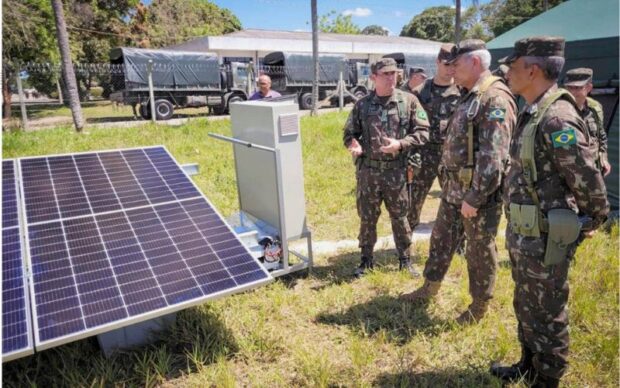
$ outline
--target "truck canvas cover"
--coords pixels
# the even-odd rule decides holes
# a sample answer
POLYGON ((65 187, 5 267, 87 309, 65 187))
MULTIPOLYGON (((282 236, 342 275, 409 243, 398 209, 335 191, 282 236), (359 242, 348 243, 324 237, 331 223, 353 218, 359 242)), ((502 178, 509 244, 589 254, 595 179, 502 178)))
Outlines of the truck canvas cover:
MULTIPOLYGON (((312 54, 304 53, 280 52, 273 52, 264 57, 263 64, 270 66, 283 66, 288 85, 303 84, 311 84, 313 80, 313 59, 312 54)), ((340 71, 343 71, 343 77, 346 82, 348 79, 348 73, 347 60, 345 55, 331 54, 319 54, 319 82, 322 84, 337 84, 339 77, 340 71)))
POLYGON ((382 57, 387 58, 393 58, 402 69, 403 67, 406 77, 410 67, 422 67, 430 78, 436 74, 436 62, 437 56, 436 54, 420 53, 408 53, 398 52, 396 53, 387 54, 382 57))
POLYGON ((131 48, 117 48, 110 51, 111 64, 123 64, 123 71, 115 75, 114 85, 124 84, 124 90, 148 90, 148 81, 147 64, 150 59, 153 63, 153 84, 155 89, 178 90, 220 90, 220 68, 218 58, 214 53, 143 49, 131 48))

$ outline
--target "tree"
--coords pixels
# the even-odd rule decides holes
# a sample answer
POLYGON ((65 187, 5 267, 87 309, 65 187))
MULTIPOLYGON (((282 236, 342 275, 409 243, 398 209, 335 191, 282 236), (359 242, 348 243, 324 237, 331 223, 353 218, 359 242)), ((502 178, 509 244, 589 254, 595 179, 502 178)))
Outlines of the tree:
POLYGON ((321 16, 318 21, 319 29, 322 32, 344 34, 360 34, 361 32, 360 28, 352 22, 352 15, 345 16, 341 14, 337 14, 337 12, 332 10, 326 14, 321 16))
POLYGON ((370 25, 366 27, 361 31, 361 34, 366 35, 376 35, 387 36, 388 34, 388 30, 381 26, 377 25, 370 25))
POLYGON ((493 0, 483 6, 483 20, 496 37, 545 11, 546 4, 550 8, 561 4, 565 0, 493 0))
POLYGON ((400 36, 406 36, 423 39, 432 40, 443 42, 450 42, 454 41, 455 32, 454 27, 455 14, 455 9, 448 6, 440 6, 438 7, 430 7, 426 9, 421 13, 417 15, 406 25, 402 29, 400 36))
POLYGON ((482 7, 475 3, 466 9, 462 16, 463 24, 463 33, 462 35, 464 39, 480 39, 486 42, 492 39, 494 36, 488 25, 484 20, 486 15, 482 7))
POLYGON ((130 24, 134 27, 139 24, 146 29, 146 41, 143 34, 137 42, 141 42, 143 46, 157 48, 184 42, 190 39, 207 35, 220 35, 240 30, 242 26, 238 18, 228 9, 219 7, 209 1, 203 0, 154 0, 146 9, 145 14, 136 13, 130 24), (146 22, 138 19, 146 17, 146 22), (148 45, 144 45, 145 41, 148 45))
POLYGON ((69 41, 64 14, 63 5, 61 0, 51 0, 56 23, 56 29, 58 45, 62 60, 62 73, 68 93, 70 106, 76 131, 81 132, 84 124, 79 98, 78 90, 73 67, 69 45, 69 41))
MULTIPOLYGON (((11 95, 10 86, 20 65, 27 62, 45 62, 56 61, 59 57, 54 33, 54 25, 51 5, 48 0, 2 0, 3 9, 2 16, 3 28, 2 37, 3 41, 2 60, 3 64, 2 75, 3 101, 3 119, 11 116, 11 95)), ((52 74, 48 73, 38 75, 42 83, 53 84, 55 80, 52 74)), ((32 75, 31 83, 40 90, 36 77, 32 75)))

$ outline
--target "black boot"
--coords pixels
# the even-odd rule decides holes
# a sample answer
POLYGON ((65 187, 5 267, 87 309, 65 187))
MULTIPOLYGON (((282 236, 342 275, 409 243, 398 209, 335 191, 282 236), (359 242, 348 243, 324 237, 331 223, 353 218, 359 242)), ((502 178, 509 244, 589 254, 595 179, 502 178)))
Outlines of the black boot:
POLYGON ((414 277, 418 277, 421 275, 414 267, 411 263, 410 259, 408 257, 404 257, 399 259, 399 270, 403 271, 404 270, 408 271, 411 276, 414 277))
POLYGON ((559 379, 544 375, 538 374, 535 379, 532 385, 530 386, 533 388, 558 388, 559 384, 559 379))
POLYGON ((532 379, 535 372, 532 364, 533 354, 530 349, 522 345, 522 351, 521 360, 511 366, 503 366, 496 364, 492 365, 490 372, 494 376, 504 381, 509 382, 517 381, 523 378, 528 379, 532 379))
POLYGON ((358 278, 362 276, 368 271, 374 269, 373 258, 371 257, 362 256, 360 265, 359 266, 354 272, 354 276, 358 278))

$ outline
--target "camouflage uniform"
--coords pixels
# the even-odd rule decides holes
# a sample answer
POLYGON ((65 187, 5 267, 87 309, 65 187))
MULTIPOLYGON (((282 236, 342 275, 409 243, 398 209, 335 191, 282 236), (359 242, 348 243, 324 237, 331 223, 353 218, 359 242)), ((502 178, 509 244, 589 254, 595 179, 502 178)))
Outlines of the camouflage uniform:
MULTIPOLYGON (((512 204, 534 205, 538 201, 541 214, 545 219, 541 224, 539 237, 527 236, 515 231, 513 215, 508 213, 509 225, 506 231, 506 241, 512 266, 512 276, 515 282, 514 307, 518 323, 518 337, 525 355, 525 363, 533 367, 538 383, 547 381, 547 386, 556 386, 566 369, 569 343, 567 302, 569 293, 568 268, 575 251, 576 244, 569 245, 565 260, 553 265, 544 265, 548 234, 544 226, 550 209, 572 209, 575 213, 581 210, 594 220, 583 229, 594 229, 603 221, 608 208, 603 180, 594 163, 594 158, 585 135, 587 130, 574 105, 571 98, 561 97, 551 104, 538 123, 534 137, 533 156, 538 178, 531 194, 528 190, 528 178, 521 157, 525 129, 536 113, 558 89, 555 84, 535 101, 520 112, 510 149, 511 166, 505 182, 504 200, 507 205, 512 204)), ((560 38, 545 37, 524 38, 515 44, 515 53, 511 58, 527 55, 538 56, 563 55, 564 40, 560 38)))
POLYGON ((344 127, 344 144, 348 147, 353 139, 357 139, 363 149, 363 155, 357 160, 357 188, 356 195, 358 212, 360 219, 359 245, 364 257, 372 258, 374 247, 377 240, 376 225, 381 211, 380 206, 383 201, 390 215, 394 240, 400 258, 409 257, 408 249, 411 243, 411 231, 407 222, 408 196, 406 184, 406 155, 413 145, 424 145, 428 140, 428 122, 426 114, 415 96, 396 90, 385 102, 373 92, 357 101, 344 127), (382 137, 398 138, 402 146, 400 155, 395 157, 380 151, 382 137), (400 104, 406 111, 401 112, 400 104))
POLYGON ((465 186, 458 176, 459 170, 466 166, 468 149, 467 130, 470 107, 477 99, 479 85, 492 75, 485 73, 470 92, 461 99, 448 128, 440 169, 445 176, 442 191, 442 199, 435 224, 431 236, 429 255, 424 271, 424 277, 432 282, 441 281, 446 274, 456 248, 455 233, 462 224, 467 242, 465 256, 467 260, 470 286, 470 293, 475 301, 485 301, 492 298, 495 283, 496 265, 496 250, 495 241, 501 210, 501 185, 508 156, 508 150, 511 134, 515 121, 516 104, 512 95, 505 84, 498 80, 491 84, 481 97, 479 107, 473 119, 475 152, 473 177, 470 187, 465 186), (463 218, 460 211, 463 200, 478 209, 477 216, 470 218, 463 218))
POLYGON ((442 86, 434 84, 433 79, 428 79, 412 92, 419 100, 429 116, 430 126, 429 142, 423 147, 415 147, 414 151, 420 154, 422 163, 421 168, 416 171, 412 185, 408 218, 409 224, 412 230, 419 224, 421 211, 427 195, 438 173, 438 169, 442 154, 444 140, 446 136, 446 130, 449 119, 456 108, 460 95, 460 90, 456 85, 442 86))

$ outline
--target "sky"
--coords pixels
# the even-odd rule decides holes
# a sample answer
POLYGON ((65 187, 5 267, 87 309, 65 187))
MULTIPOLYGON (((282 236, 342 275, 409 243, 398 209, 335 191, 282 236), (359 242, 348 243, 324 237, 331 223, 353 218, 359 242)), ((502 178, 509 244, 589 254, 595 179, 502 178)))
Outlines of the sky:
MULTIPOLYGON (((402 29, 413 17, 429 7, 436 6, 454 6, 453 0, 393 0, 389 1, 381 0, 317 0, 318 13, 319 17, 333 10, 344 15, 351 14, 353 23, 362 28, 372 24, 376 24, 388 29, 391 35, 399 35, 402 29)), ((241 21, 243 28, 297 31, 311 31, 311 19, 310 0, 210 0, 221 7, 230 9, 241 21)), ((462 7, 465 8, 471 4, 471 0, 462 0, 462 7)), ((479 1, 483 3, 487 1, 479 1)))

